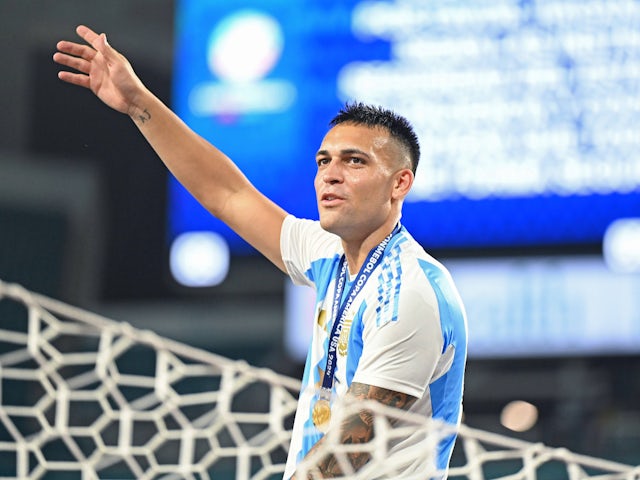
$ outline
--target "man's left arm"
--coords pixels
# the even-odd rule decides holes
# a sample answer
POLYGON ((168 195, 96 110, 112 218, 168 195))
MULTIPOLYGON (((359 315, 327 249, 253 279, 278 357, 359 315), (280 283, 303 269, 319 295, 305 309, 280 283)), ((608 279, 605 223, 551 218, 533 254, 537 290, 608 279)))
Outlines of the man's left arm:
MULTIPOLYGON (((417 401, 416 397, 407 394, 357 382, 352 382, 347 394, 353 400, 375 400, 385 405, 401 409, 408 409, 417 401)), ((347 444, 368 443, 374 436, 373 413, 366 409, 362 409, 355 414, 345 418, 340 425, 340 443, 347 444)), ((323 478, 330 478, 339 477, 344 475, 337 460, 334 455, 330 454, 320 460, 316 466, 323 478)), ((367 452, 361 453, 348 453, 347 456, 354 470, 358 470, 366 464, 371 457, 367 452)), ((309 451, 308 455, 312 455, 324 442, 325 436, 309 451)), ((311 474, 308 478, 314 478, 311 474)), ((298 478, 294 476, 292 480, 298 478)))

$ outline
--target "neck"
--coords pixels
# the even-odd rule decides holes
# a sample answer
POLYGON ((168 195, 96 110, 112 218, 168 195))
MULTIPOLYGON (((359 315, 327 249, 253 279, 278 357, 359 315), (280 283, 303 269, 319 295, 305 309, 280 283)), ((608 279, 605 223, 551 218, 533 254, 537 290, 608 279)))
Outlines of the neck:
POLYGON ((378 230, 362 240, 358 241, 354 240, 350 241, 343 239, 342 243, 348 267, 349 275, 356 275, 364 263, 370 251, 379 245, 393 230, 397 223, 395 223, 390 227, 378 230))

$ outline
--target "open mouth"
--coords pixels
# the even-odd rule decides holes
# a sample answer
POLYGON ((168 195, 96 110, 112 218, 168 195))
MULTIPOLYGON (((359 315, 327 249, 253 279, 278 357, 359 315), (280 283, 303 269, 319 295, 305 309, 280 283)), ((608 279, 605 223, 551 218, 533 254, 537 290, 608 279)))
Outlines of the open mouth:
POLYGON ((322 204, 328 204, 328 205, 340 202, 340 201, 344 200, 343 198, 335 194, 331 193, 325 193, 321 196, 321 200, 320 198, 322 204))

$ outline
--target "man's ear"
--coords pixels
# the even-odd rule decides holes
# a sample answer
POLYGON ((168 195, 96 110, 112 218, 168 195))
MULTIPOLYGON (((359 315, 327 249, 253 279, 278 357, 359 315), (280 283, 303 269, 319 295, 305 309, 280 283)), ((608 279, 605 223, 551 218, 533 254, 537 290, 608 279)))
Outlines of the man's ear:
POLYGON ((412 186, 414 179, 414 174, 410 169, 406 168, 405 169, 399 170, 396 174, 394 186, 392 194, 393 198, 403 200, 409 192, 412 186))

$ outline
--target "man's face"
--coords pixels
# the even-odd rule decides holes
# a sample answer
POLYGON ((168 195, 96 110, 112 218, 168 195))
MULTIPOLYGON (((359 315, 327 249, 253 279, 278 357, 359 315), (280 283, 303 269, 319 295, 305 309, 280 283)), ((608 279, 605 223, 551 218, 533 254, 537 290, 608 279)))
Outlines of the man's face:
POLYGON ((316 156, 318 168, 314 183, 321 225, 324 229, 340 236, 345 240, 362 240, 381 227, 392 216, 398 214, 391 206, 398 199, 394 197, 394 187, 397 181, 398 174, 405 166, 402 162, 402 150, 384 129, 351 124, 341 124, 332 128, 325 137, 316 156))

